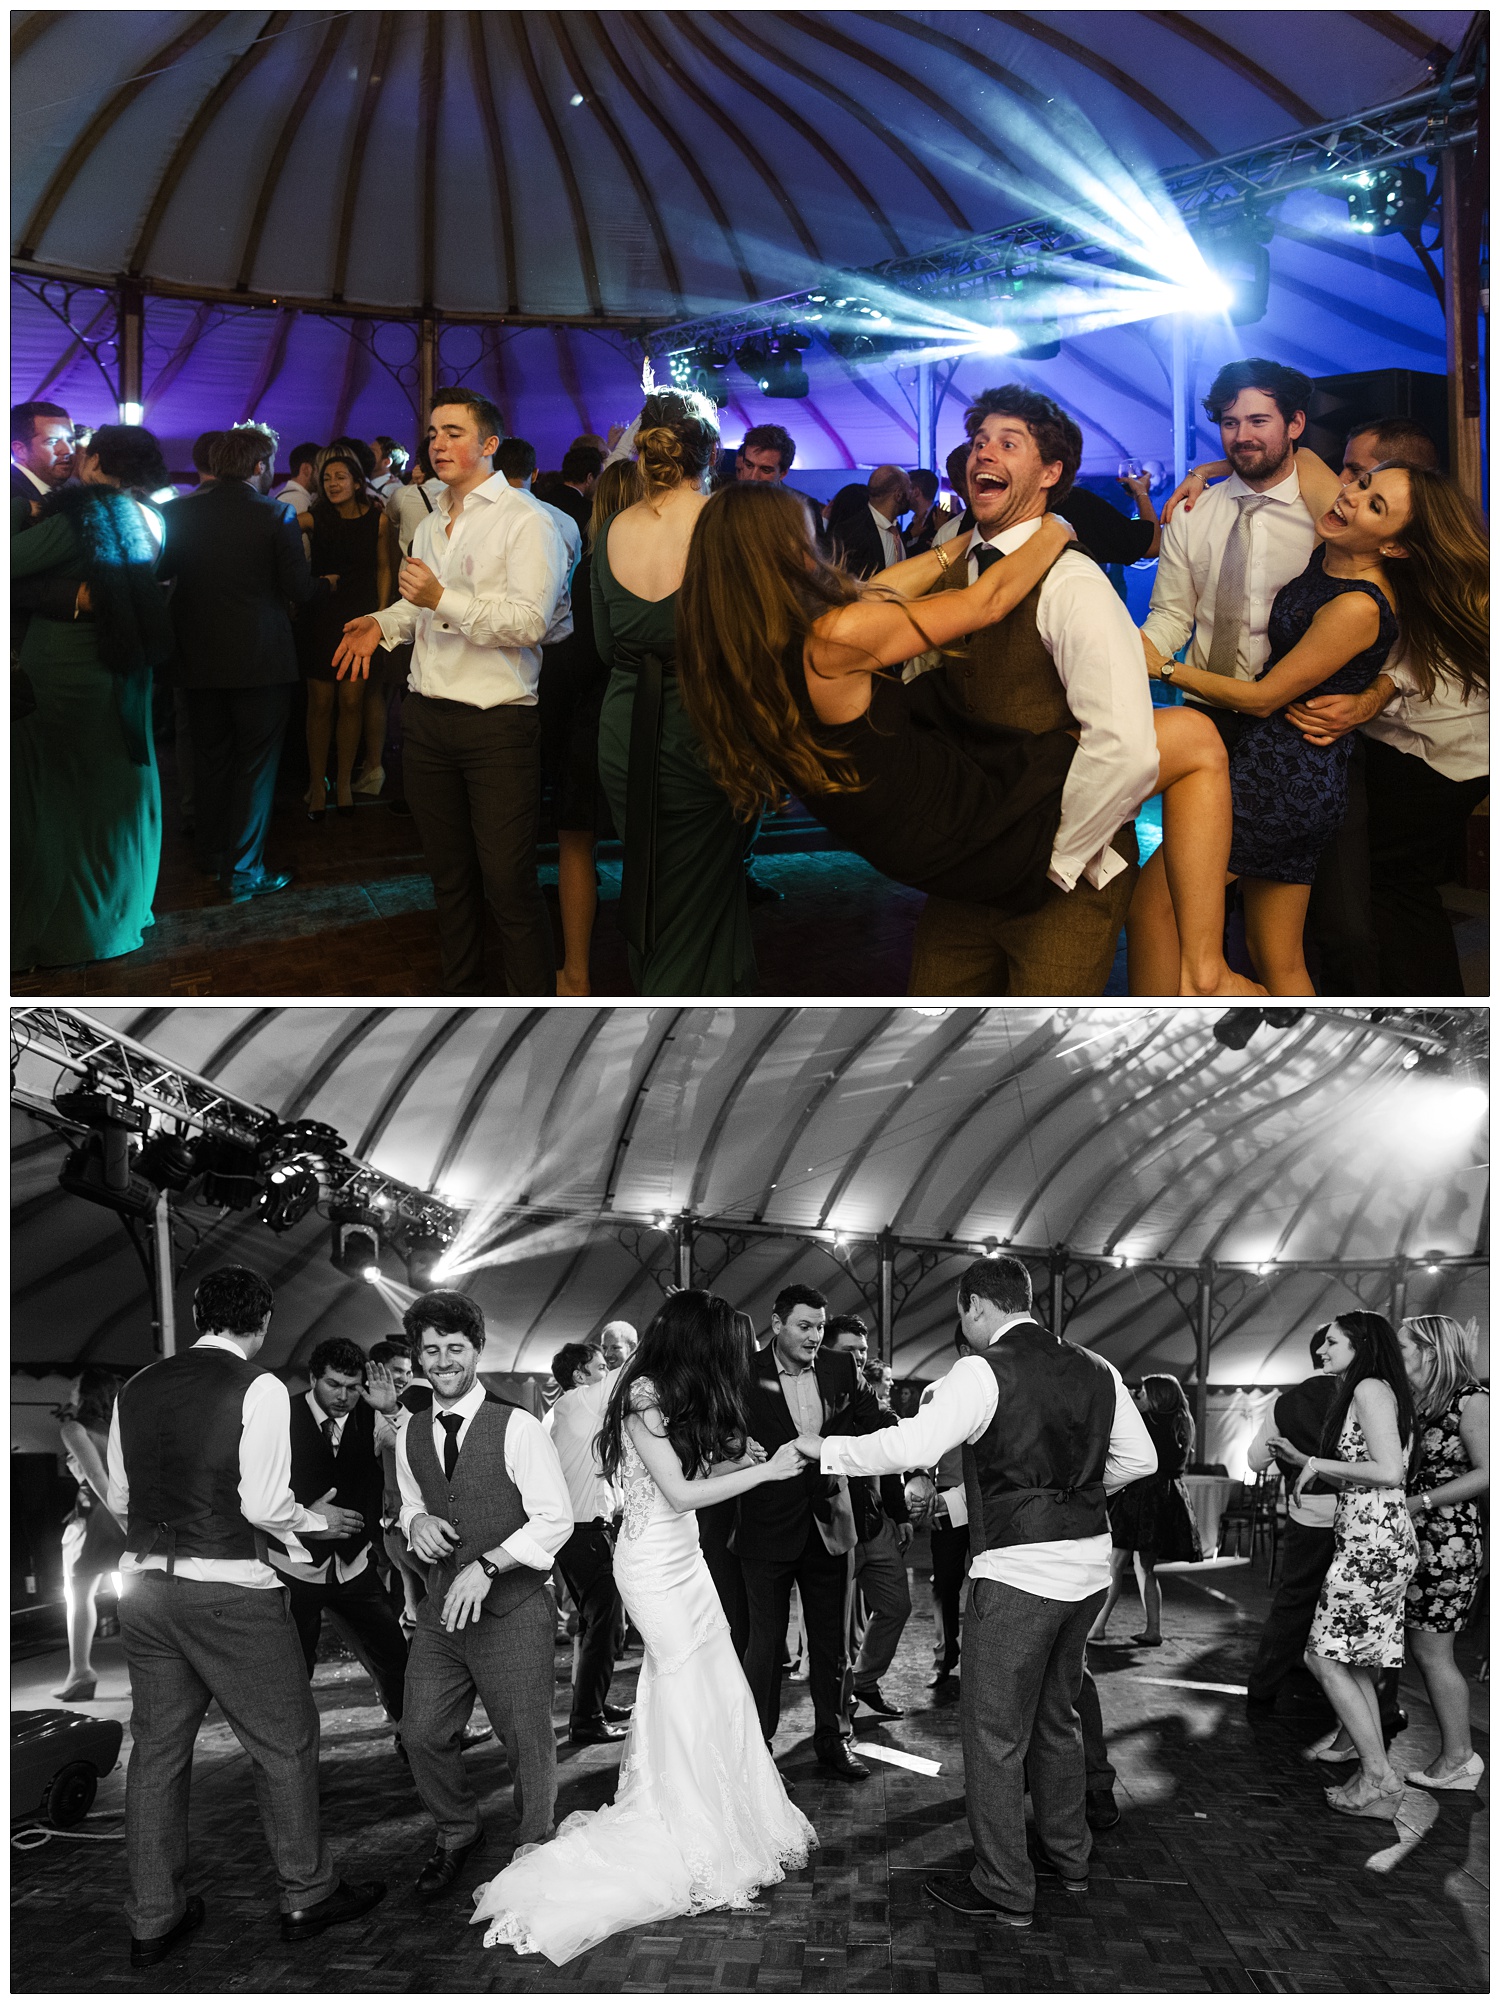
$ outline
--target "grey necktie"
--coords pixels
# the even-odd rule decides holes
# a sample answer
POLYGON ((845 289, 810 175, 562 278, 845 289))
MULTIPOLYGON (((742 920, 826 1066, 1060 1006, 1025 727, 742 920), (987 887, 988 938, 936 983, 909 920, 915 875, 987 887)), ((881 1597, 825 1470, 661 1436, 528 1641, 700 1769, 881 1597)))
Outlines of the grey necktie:
POLYGON ((1205 672, 1233 677, 1236 672, 1240 643, 1247 620, 1248 604, 1247 580, 1250 543, 1250 517, 1267 503, 1267 497, 1252 493, 1235 497, 1239 513, 1227 539, 1215 587, 1213 635, 1205 672))

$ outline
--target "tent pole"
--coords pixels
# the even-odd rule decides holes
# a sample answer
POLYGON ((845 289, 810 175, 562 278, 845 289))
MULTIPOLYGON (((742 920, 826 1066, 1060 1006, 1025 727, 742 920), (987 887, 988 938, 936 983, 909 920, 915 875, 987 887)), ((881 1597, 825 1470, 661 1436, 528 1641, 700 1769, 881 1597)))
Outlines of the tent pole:
POLYGON ((437 331, 435 319, 429 315, 422 317, 419 326, 419 401, 418 420, 419 434, 424 440, 432 405, 433 394, 436 387, 437 355, 437 331))
POLYGON ((159 1334, 161 1354, 168 1358, 176 1354, 174 1278, 171 1237, 171 1218, 168 1192, 164 1190, 157 1193, 153 1217, 154 1269, 157 1326, 159 1334))
POLYGON ((118 416, 121 422, 143 422, 143 333, 144 295, 139 285, 121 279, 117 289, 118 340, 118 416))
POLYGON ((1392 1269, 1389 1320, 1397 1328, 1405 1317, 1408 1276, 1407 1261, 1398 1258, 1393 1264, 1392 1269))
POLYGON ((1187 315, 1178 312, 1171 318, 1171 391, 1174 483, 1180 483, 1187 473, 1195 445, 1195 430, 1193 413, 1190 333, 1187 315))
POLYGON ((936 416, 934 404, 933 365, 929 360, 918 364, 918 456, 920 467, 935 471, 937 464, 935 434, 936 416))
POLYGON ((1447 362, 1449 452, 1451 473, 1475 507, 1482 506, 1482 455, 1478 325, 1479 311, 1479 253, 1477 207, 1483 183, 1475 156, 1450 146, 1440 154, 1441 221, 1447 362))
POLYGON ((1194 1415, 1197 1458, 1201 1461, 1206 1458, 1207 1399, 1212 1326, 1214 1267, 1212 1260, 1205 1260, 1199 1267, 1196 1331, 1196 1374, 1194 1392, 1194 1415))
POLYGON ((879 1262, 877 1350, 877 1361, 888 1364, 893 1359, 894 1285, 894 1271, 896 1239, 887 1231, 882 1233, 878 1242, 879 1262))
POLYGON ((683 1212, 676 1221, 674 1231, 678 1288, 690 1289, 694 1286, 693 1260, 694 1222, 689 1213, 683 1212))
POLYGON ((1061 1341, 1065 1334, 1065 1280, 1067 1264, 1067 1255, 1065 1249, 1055 1246, 1049 1255, 1050 1283, 1050 1332, 1054 1338, 1061 1341))

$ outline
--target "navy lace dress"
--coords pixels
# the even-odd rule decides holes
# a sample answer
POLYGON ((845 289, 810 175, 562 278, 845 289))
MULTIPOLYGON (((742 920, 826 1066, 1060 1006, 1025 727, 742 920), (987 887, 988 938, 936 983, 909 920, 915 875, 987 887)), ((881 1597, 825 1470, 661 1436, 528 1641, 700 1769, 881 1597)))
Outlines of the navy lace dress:
MULTIPOLYGON (((1352 733, 1327 746, 1312 745, 1279 713, 1249 721, 1229 758, 1234 821, 1229 869, 1238 876, 1311 886, 1321 853, 1339 829, 1346 812, 1352 733)), ((1317 548, 1303 574, 1283 587, 1274 598, 1268 624, 1271 649, 1261 680, 1304 638, 1318 610, 1342 593, 1361 592, 1374 599, 1380 614, 1378 640, 1300 698, 1364 692, 1378 675, 1397 637, 1397 621, 1388 601, 1374 584, 1325 575, 1322 547, 1317 548)))

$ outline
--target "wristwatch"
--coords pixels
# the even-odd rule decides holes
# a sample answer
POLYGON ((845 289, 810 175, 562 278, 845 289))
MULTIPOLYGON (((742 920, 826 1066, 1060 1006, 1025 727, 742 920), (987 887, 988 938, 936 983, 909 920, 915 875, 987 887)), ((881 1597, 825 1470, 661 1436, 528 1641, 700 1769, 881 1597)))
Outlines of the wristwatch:
POLYGON ((497 1580, 500 1576, 500 1569, 484 1555, 479 1555, 477 1562, 488 1577, 492 1580, 497 1580))
POLYGON ((1161 660, 1158 672, 1160 680, 1171 684, 1175 675, 1175 669, 1179 665, 1173 657, 1166 657, 1161 660))

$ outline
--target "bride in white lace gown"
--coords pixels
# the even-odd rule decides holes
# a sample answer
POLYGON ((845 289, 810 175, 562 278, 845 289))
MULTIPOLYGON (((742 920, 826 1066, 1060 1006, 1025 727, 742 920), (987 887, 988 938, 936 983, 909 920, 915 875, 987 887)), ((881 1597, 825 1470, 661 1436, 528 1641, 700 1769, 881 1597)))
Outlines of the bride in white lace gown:
POLYGON ((817 1836, 792 1803, 761 1736, 758 1718, 712 1578, 699 1548, 696 1509, 797 1474, 803 1463, 790 1442, 768 1461, 743 1459, 723 1473, 686 1475, 730 1453, 746 1456, 742 1399, 749 1366, 727 1302, 688 1289, 669 1298, 619 1377, 600 1437, 604 1473, 624 1488, 624 1518, 615 1553, 614 1580, 646 1648, 614 1802, 596 1811, 567 1816, 550 1843, 526 1848, 476 1895, 474 1921, 487 1923, 485 1945, 543 1954, 559 1966, 620 1930, 715 1908, 747 1908, 758 1890, 804 1865, 817 1836))

